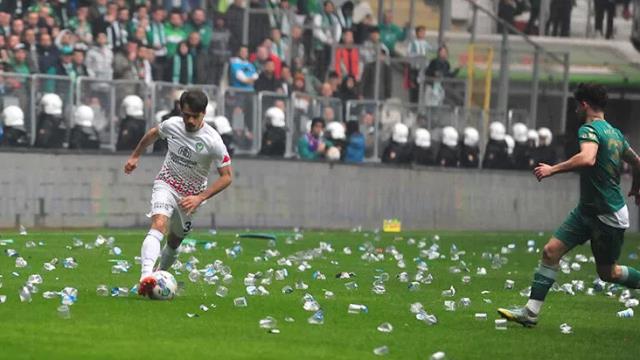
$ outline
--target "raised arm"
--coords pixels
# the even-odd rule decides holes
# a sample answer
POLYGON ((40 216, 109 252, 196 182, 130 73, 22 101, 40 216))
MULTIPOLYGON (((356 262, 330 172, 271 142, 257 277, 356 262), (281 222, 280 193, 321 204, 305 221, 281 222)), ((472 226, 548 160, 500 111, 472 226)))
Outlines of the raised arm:
POLYGON ((634 150, 630 146, 622 153, 622 159, 632 168, 632 172, 633 176, 631 188, 627 196, 634 196, 636 205, 640 205, 640 158, 634 150))
POLYGON ((552 166, 552 165, 541 163, 534 169, 534 173, 539 182, 544 178, 552 176, 558 173, 569 172, 578 169, 595 165, 598 148, 598 144, 594 142, 585 141, 580 144, 580 152, 569 159, 565 161, 552 166))
POLYGON ((148 146, 152 144, 158 139, 159 135, 159 131, 157 127, 154 127, 147 132, 139 142, 136 147, 133 151, 124 167, 124 173, 129 174, 136 169, 139 158, 148 146))

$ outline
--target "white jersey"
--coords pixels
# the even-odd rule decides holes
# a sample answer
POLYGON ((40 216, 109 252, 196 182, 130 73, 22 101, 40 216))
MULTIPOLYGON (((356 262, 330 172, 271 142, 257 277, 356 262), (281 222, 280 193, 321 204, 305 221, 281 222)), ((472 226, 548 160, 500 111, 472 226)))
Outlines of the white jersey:
POLYGON ((156 179, 164 182, 182 196, 196 195, 205 190, 212 163, 215 163, 216 168, 221 168, 231 164, 231 160, 226 148, 219 134, 209 125, 204 123, 202 128, 195 132, 188 132, 181 117, 172 117, 158 125, 160 139, 167 139, 168 145, 168 151, 161 169, 156 179))

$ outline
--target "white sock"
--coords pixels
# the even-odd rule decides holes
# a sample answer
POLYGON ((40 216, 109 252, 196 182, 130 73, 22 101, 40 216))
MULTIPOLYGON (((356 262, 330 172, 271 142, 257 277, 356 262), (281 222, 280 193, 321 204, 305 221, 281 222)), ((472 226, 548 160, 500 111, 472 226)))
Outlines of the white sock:
POLYGON ((160 254, 161 250, 160 245, 163 238, 163 234, 159 231, 154 229, 150 229, 145 238, 142 245, 141 250, 142 268, 141 275, 141 279, 152 274, 153 272, 153 268, 160 254))
POLYGON ((176 260, 178 256, 177 249, 173 249, 168 243, 163 247, 160 259, 159 270, 163 270, 165 271, 169 269, 173 265, 176 260))
POLYGON ((539 300, 529 299, 525 307, 537 316, 540 312, 542 306, 544 302, 539 300))

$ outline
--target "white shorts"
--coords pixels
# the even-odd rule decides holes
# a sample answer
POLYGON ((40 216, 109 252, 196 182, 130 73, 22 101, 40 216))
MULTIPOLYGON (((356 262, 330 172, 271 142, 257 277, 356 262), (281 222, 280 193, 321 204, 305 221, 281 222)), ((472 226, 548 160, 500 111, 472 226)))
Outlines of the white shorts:
POLYGON ((151 216, 159 214, 166 216, 170 219, 169 231, 176 236, 183 238, 190 232, 192 227, 191 216, 186 213, 178 204, 182 197, 176 191, 163 181, 155 180, 153 186, 151 202, 151 212, 147 215, 151 216))

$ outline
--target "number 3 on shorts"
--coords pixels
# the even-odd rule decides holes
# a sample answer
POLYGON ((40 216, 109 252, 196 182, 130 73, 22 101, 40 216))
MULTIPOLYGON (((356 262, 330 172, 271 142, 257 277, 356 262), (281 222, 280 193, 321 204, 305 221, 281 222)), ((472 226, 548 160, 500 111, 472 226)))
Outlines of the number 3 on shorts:
POLYGON ((190 221, 188 221, 184 223, 184 227, 183 230, 185 234, 189 233, 191 231, 192 227, 192 222, 190 221))

